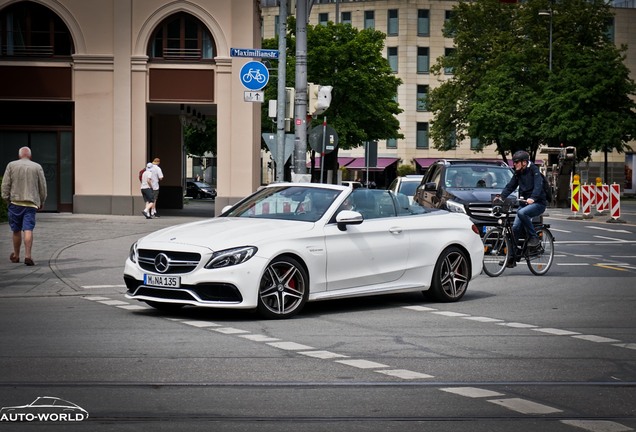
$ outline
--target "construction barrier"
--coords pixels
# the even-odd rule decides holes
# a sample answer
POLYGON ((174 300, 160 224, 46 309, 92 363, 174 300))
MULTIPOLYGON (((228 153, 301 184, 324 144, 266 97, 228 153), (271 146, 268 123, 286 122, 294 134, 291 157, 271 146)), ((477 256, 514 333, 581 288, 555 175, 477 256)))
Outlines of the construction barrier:
POLYGON ((591 212, 592 204, 594 196, 593 186, 585 184, 581 186, 581 210, 585 217, 588 217, 591 212))
POLYGON ((603 203, 602 205, 603 211, 609 210, 610 185, 604 184, 602 187, 602 199, 603 203))
POLYGON ((595 199, 595 203, 596 209, 598 214, 602 214, 605 210, 604 206, 603 193, 603 188, 602 180, 600 177, 596 177, 595 199))
POLYGON ((578 175, 574 175, 571 188, 571 212, 578 213, 580 206, 580 183, 578 175))
POLYGON ((613 183, 610 187, 610 214, 613 220, 618 220, 620 217, 620 185, 613 183))

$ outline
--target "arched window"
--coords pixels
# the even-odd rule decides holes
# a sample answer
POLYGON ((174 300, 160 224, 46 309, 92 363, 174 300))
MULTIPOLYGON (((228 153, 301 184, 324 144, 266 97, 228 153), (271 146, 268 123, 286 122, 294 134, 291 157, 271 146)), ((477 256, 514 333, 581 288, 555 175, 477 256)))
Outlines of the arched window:
POLYGON ((70 57, 74 52, 74 48, 72 38, 67 26, 53 11, 44 6, 30 1, 25 1, 11 5, 0 11, 0 57, 70 57))
POLYGON ((183 60, 187 61, 210 60, 214 58, 215 54, 215 47, 211 34, 205 26, 196 18, 186 13, 181 12, 170 16, 158 25, 151 39, 148 50, 148 55, 151 60, 163 59, 164 60, 183 60))

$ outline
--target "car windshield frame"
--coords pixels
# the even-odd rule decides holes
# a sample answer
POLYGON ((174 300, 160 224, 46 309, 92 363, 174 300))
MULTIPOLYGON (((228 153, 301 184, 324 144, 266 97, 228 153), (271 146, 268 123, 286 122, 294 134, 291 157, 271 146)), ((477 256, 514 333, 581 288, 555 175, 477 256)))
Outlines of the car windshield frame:
POLYGON ((322 218, 335 202, 339 202, 344 199, 343 194, 349 194, 352 189, 342 190, 333 188, 313 187, 298 185, 279 185, 263 188, 235 205, 219 217, 226 217, 270 219, 307 222, 316 222, 322 218))
POLYGON ((447 188, 469 188, 503 189, 513 176, 513 171, 508 167, 499 165, 471 164, 460 164, 447 167, 444 174, 444 183, 447 188), (462 177, 462 183, 456 183, 456 176, 462 177))

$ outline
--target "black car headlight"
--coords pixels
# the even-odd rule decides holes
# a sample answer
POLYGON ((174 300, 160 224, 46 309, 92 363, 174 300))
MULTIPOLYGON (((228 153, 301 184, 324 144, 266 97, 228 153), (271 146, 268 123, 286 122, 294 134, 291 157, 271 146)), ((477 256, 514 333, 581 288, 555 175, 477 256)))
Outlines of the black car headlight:
POLYGON ((463 204, 461 204, 451 200, 447 200, 446 204, 449 211, 454 212, 462 213, 466 214, 466 210, 463 204))
POLYGON ((244 246, 246 247, 241 247, 224 250, 215 252, 209 262, 205 266, 205 268, 210 269, 221 268, 240 264, 245 262, 255 255, 258 249, 253 246, 244 246))
POLYGON ((134 263, 137 263, 138 252, 137 249, 137 242, 136 242, 132 244, 129 251, 129 256, 130 260, 134 263))

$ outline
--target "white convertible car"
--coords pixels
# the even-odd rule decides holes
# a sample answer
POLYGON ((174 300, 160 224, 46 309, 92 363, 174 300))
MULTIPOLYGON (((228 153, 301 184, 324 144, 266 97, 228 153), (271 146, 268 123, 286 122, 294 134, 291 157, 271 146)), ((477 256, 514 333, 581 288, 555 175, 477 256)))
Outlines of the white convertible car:
POLYGON ((439 210, 429 210, 410 204, 407 196, 387 191, 322 184, 294 183, 277 183, 263 188, 211 219, 167 228, 148 235, 132 245, 124 272, 128 298, 142 301, 158 309, 169 310, 188 305, 218 308, 257 309, 265 318, 288 318, 299 312, 308 301, 412 291, 430 291, 438 301, 453 302, 462 298, 471 279, 477 276, 482 270, 483 247, 478 230, 466 215, 439 210))

